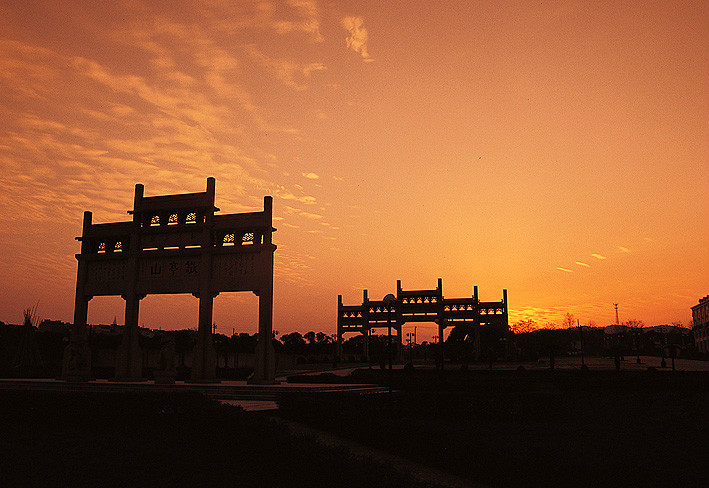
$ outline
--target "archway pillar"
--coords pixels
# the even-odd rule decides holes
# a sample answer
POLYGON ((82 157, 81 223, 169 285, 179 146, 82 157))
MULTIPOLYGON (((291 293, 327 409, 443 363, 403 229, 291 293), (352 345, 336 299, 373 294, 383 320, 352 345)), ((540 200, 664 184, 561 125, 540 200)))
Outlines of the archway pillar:
POLYGON ((121 296, 126 301, 125 312, 125 324, 123 332, 122 342, 117 351, 116 357, 114 381, 143 381, 147 380, 143 376, 143 355, 139 340, 140 335, 139 326, 139 302, 146 295, 136 295, 134 292, 121 296))
MULTIPOLYGON (((86 295, 84 286, 87 278, 87 264, 81 255, 77 255, 78 262, 73 325, 70 337, 70 341, 63 352, 62 371, 61 378, 68 381, 77 382, 89 381, 91 377, 91 350, 89 344, 87 326, 88 303, 92 296, 86 295)), ((83 216, 83 235, 92 226, 92 212, 86 211, 83 216)), ((88 246, 86 242, 82 241, 81 254, 87 253, 88 246)))
POLYGON ((214 348, 212 332, 213 300, 218 294, 214 292, 203 292, 198 295, 194 295, 199 298, 199 320, 197 342, 193 351, 193 355, 191 381, 196 382, 205 383, 218 382, 216 375, 216 352, 214 348))
MULTIPOLYGON (((265 279, 266 283, 260 289, 257 294, 259 298, 259 334, 258 341, 256 346, 255 363, 253 376, 247 381, 251 384, 276 384, 275 375, 275 369, 276 359, 272 341, 273 337, 272 327, 273 305, 273 278, 271 273, 269 278, 265 279)), ((271 252, 271 263, 273 259, 273 255, 271 252)))

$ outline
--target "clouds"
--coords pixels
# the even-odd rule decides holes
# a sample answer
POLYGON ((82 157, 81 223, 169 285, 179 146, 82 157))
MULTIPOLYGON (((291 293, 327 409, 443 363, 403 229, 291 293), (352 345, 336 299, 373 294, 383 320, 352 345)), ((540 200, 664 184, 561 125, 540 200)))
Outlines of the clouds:
MULTIPOLYGON (((616 253, 627 254, 631 252, 627 247, 621 246, 616 246, 616 253)), ((591 256, 597 260, 602 261, 607 260, 607 257, 604 255, 596 253, 592 253, 591 256)), ((591 268, 591 265, 583 261, 575 261, 575 264, 583 268, 591 268)), ((557 270, 562 271, 568 273, 573 273, 573 270, 565 267, 556 267, 557 270)))
MULTIPOLYGON (((0 223, 6 230, 2 258, 11 279, 22 270, 11 263, 22 260, 36 277, 38 270, 55 271, 44 262, 61 263, 71 282, 74 269, 75 235, 80 229, 82 211, 92 210, 95 223, 127 219, 125 212, 131 206, 134 183, 142 182, 148 195, 190 192, 203 190, 206 176, 216 176, 219 205, 225 212, 259 209, 262 196, 270 193, 282 200, 312 206, 317 198, 295 189, 288 191, 272 168, 280 162, 278 150, 263 142, 265 135, 278 136, 281 147, 300 137, 301 115, 313 108, 305 106, 306 99, 290 100, 287 108, 272 102, 274 87, 290 94, 306 91, 315 75, 326 71, 318 49, 306 50, 299 46, 323 46, 317 3, 312 1, 260 2, 230 2, 215 0, 208 7, 197 5, 186 14, 145 4, 133 10, 124 10, 109 23, 96 24, 101 5, 90 6, 75 16, 76 23, 65 27, 58 21, 53 28, 66 29, 66 35, 46 36, 36 33, 12 38, 9 30, 0 34, 0 116, 4 122, 0 137, 0 206, 0 223), (29 231, 62 226, 41 239, 28 239, 29 231), (285 43, 271 43, 274 33, 285 43)), ((282 259, 292 279, 305 268, 298 264, 299 248, 293 247, 282 259)), ((301 211, 298 218, 319 228, 322 215, 301 211)))
POLYGON ((346 40, 347 47, 360 54, 360 55, 365 62, 372 62, 373 60, 369 54, 367 45, 368 39, 368 32, 364 25, 364 20, 362 17, 354 16, 347 16, 342 19, 342 26, 350 33, 346 40))
MULTIPOLYGON (((98 38, 83 38, 80 30, 72 34, 73 45, 37 45, 0 37, 0 88, 3 92, 0 110, 7 131, 0 134, 1 155, 9 182, 3 182, 4 198, 22 202, 12 191, 18 191, 11 182, 21 180, 28 194, 48 186, 59 204, 49 213, 34 207, 31 218, 66 211, 67 216, 76 213, 75 185, 81 183, 83 192, 129 191, 138 179, 157 192, 185 191, 185 186, 203 185, 202 174, 213 174, 229 186, 234 199, 251 188, 260 193, 273 186, 262 167, 273 160, 273 154, 253 142, 259 132, 280 133, 289 136, 299 132, 287 120, 268 111, 257 89, 244 75, 244 67, 258 66, 272 79, 287 87, 302 92, 313 73, 326 69, 321 62, 294 60, 289 51, 280 56, 266 55, 252 31, 273 31, 296 42, 321 42, 319 12, 315 1, 288 0, 284 9, 269 2, 248 2, 236 9, 232 2, 215 1, 209 10, 194 8, 188 21, 170 11, 157 12, 144 5, 139 12, 125 12, 115 24, 105 25, 98 38), (121 52, 129 61, 78 48, 83 43, 103 42, 107 53, 121 52)), ((313 204, 314 197, 283 192, 280 198, 313 204)))

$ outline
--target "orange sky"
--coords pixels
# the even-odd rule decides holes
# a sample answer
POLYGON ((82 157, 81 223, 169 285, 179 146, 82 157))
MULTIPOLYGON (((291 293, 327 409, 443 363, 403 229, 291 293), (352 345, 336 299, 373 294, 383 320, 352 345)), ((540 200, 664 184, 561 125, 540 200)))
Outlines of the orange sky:
MULTIPOLYGON (((20 323, 23 309, 38 302, 41 317, 71 321, 82 212, 91 209, 96 223, 128 219, 135 183, 144 183, 146 195, 204 191, 206 176, 215 176, 217 204, 224 214, 261 208, 263 195, 274 195, 276 259, 274 330, 335 332, 337 293, 349 304, 359 304, 365 287, 373 300, 394 291, 399 278, 405 289, 433 288, 442 277, 444 297, 470 296, 475 283, 483 300, 499 300, 507 287, 512 321, 525 317, 559 322, 564 312, 603 326, 614 321, 613 303, 620 303, 620 320, 639 319, 650 325, 691 319, 690 307, 709 292, 709 6, 707 1, 642 2, 358 1, 172 1, 61 2, 21 0, 0 4, 0 255, 0 321, 20 323)), ((157 328, 196 327, 198 301, 190 296, 150 296, 141 302, 141 325, 157 328)), ((251 294, 221 294, 215 301, 215 320, 220 332, 256 332, 257 298, 251 294)), ((90 301, 89 322, 123 322, 123 300, 101 297, 90 301)))

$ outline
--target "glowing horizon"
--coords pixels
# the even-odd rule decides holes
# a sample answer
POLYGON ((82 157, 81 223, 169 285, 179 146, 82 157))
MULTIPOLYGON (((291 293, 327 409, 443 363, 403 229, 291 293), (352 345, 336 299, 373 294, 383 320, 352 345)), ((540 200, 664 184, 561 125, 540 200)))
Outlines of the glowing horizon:
MULTIPOLYGON (((10 1, 0 6, 0 113, 4 122, 0 136, 1 278, 0 321, 20 323, 23 309, 38 302, 41 317, 72 321, 77 253, 83 210, 93 211, 95 223, 126 220, 136 182, 145 184, 146 196, 201 191, 208 176, 215 176, 217 205, 225 214, 259 209, 264 195, 274 196, 275 255, 274 330, 335 332, 338 293, 346 304, 359 304, 364 287, 374 300, 395 290, 397 278, 405 289, 431 289, 442 277, 444 297, 467 297, 478 284, 482 301, 501 300, 502 288, 509 291, 510 321, 560 322, 565 312, 600 325, 615 323, 614 303, 620 303, 621 320, 638 319, 649 325, 691 320, 691 307, 709 292, 709 7, 702 1, 600 5, 564 1, 527 5, 455 1, 394 4, 369 1, 328 3, 310 0, 143 3, 129 0, 104 4, 10 1)), ((185 328, 197 326, 197 300, 189 296, 149 296, 141 302, 141 324, 155 328, 185 328)), ((218 331, 256 332, 256 299, 248 294, 224 294, 214 299, 218 331)), ((123 300, 99 297, 89 302, 90 323, 123 322, 123 300)))

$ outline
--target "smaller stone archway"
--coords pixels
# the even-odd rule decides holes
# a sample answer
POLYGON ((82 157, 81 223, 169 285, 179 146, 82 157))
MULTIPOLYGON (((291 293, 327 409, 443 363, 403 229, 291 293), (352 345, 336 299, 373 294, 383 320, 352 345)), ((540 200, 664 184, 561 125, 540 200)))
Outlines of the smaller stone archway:
POLYGON ((397 280, 397 289, 396 300, 386 305, 383 300, 377 301, 369 300, 367 290, 363 290, 363 301, 361 305, 343 305, 342 295, 338 295, 337 338, 337 353, 340 358, 342 354, 342 338, 345 333, 360 333, 364 335, 364 356, 369 357, 368 345, 371 328, 386 327, 389 321, 396 332, 397 348, 397 356, 400 356, 402 344, 402 327, 404 323, 421 322, 435 322, 438 326, 438 342, 442 347, 445 329, 451 326, 460 326, 460 330, 468 330, 474 334, 480 326, 497 325, 509 330, 508 319, 507 290, 503 289, 503 297, 501 301, 483 302, 478 299, 478 287, 474 286, 473 296, 469 298, 443 298, 442 279, 438 278, 438 287, 431 290, 402 290, 401 280, 397 280))

